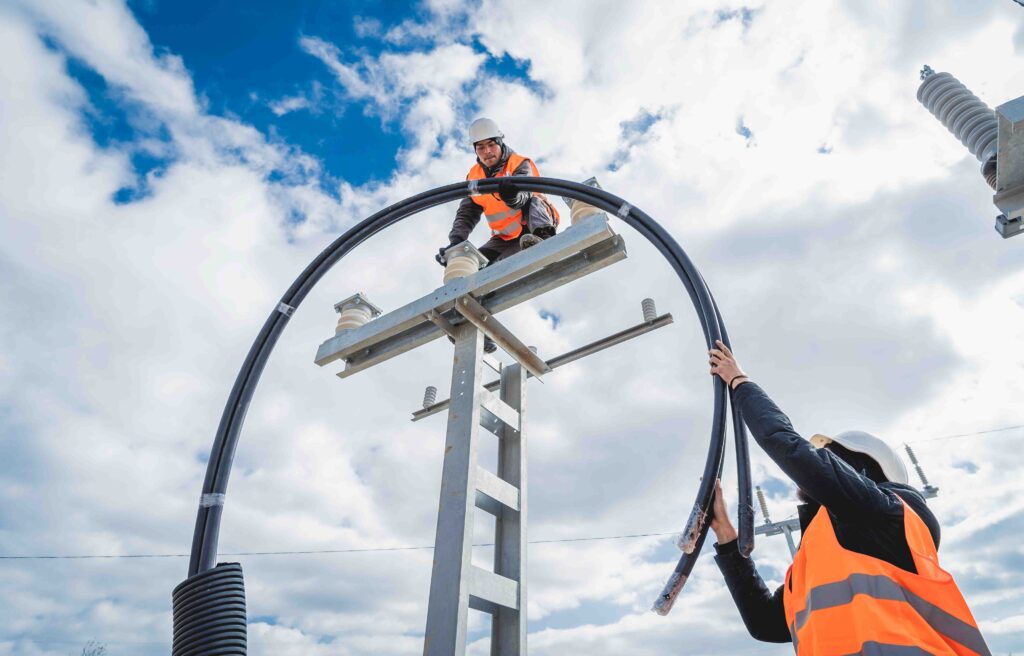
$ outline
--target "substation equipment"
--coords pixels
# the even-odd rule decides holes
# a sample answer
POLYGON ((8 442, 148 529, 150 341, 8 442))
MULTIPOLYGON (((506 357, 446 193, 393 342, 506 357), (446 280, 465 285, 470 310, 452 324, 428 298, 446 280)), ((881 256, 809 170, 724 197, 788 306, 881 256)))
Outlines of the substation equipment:
MULTIPOLYGON (((491 653, 500 656, 524 656, 527 652, 527 472, 526 381, 530 376, 540 379, 558 367, 672 323, 672 315, 657 316, 653 299, 642 299, 643 323, 546 361, 494 315, 627 258, 623 238, 612 231, 604 212, 594 212, 554 237, 483 269, 487 261, 469 241, 451 246, 446 253, 445 286, 382 316, 361 292, 336 305, 341 317, 337 334, 320 345, 314 362, 321 367, 341 360, 346 364, 337 376, 345 378, 446 335, 454 344, 450 398, 437 401, 435 387, 427 387, 422 408, 413 413, 413 422, 447 410, 447 425, 423 654, 430 656, 465 654, 470 608, 491 614, 491 653), (495 517, 493 569, 473 565, 472 554, 476 507, 495 517), (493 472, 480 462, 481 429, 498 437, 497 470, 493 472), (507 366, 483 351, 485 335, 515 360, 507 366), (490 369, 499 377, 488 383, 484 379, 490 369), (353 327, 348 315, 364 322, 353 327)), ((570 200, 577 208, 585 203, 570 200)))
POLYGON ((991 109, 956 78, 947 72, 937 73, 926 64, 920 73, 921 83, 918 88, 917 99, 981 162, 981 174, 994 191, 993 202, 1001 213, 996 218, 995 229, 1004 239, 1024 233, 1024 95, 991 109))
MULTIPOLYGON (((479 252, 466 242, 449 250, 444 286, 386 315, 361 292, 338 303, 338 331, 317 349, 316 364, 345 361, 339 377, 346 377, 446 335, 454 341, 451 398, 439 402, 430 387, 414 421, 447 409, 448 419, 424 654, 464 654, 467 610, 473 608, 492 614, 492 654, 526 654, 526 380, 531 376, 541 377, 558 367, 671 323, 671 315, 658 316, 652 300, 643 299, 644 322, 549 360, 543 360, 493 315, 626 258, 624 241, 609 226, 609 215, 618 217, 650 241, 671 266, 691 298, 708 350, 719 340, 731 345, 722 317, 700 273, 672 237, 647 214, 590 180, 583 184, 552 178, 518 176, 460 182, 418 194, 377 212, 348 230, 311 261, 274 307, 248 353, 230 393, 212 447, 198 509, 188 575, 173 591, 173 656, 246 655, 246 612, 243 575, 240 563, 217 563, 217 546, 231 467, 244 419, 262 371, 280 335, 304 298, 334 264, 372 235, 421 211, 475 194, 497 194, 499 183, 512 184, 516 190, 560 196, 570 205, 573 226, 527 250, 483 268, 479 252), (495 562, 493 572, 471 564, 474 513, 477 507, 495 516, 495 562), (479 427, 499 437, 497 472, 484 469, 477 462, 479 427), (503 367, 482 351, 486 335, 515 360, 503 367), (484 367, 494 367, 499 379, 483 384, 484 367)), ((678 543, 683 552, 653 610, 667 615, 691 572, 709 530, 714 490, 724 464, 729 391, 719 377, 714 376, 711 433, 700 486, 678 543)), ((747 432, 735 407, 730 407, 738 470, 739 550, 747 556, 753 548, 754 525, 747 432)))

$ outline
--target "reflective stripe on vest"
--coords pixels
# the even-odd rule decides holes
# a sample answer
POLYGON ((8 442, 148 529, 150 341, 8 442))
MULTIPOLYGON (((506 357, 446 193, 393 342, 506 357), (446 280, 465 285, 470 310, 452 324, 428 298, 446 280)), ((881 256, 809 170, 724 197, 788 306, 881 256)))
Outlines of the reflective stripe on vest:
POLYGON ((935 547, 926 525, 908 505, 904 503, 904 533, 916 572, 904 570, 883 560, 844 549, 837 540, 830 515, 822 507, 806 530, 782 591, 786 620, 797 655, 835 654, 877 656, 915 656, 924 654, 950 656, 992 656, 976 623, 951 575, 939 566, 935 547))
POLYGON ((930 653, 916 646, 894 645, 871 641, 864 643, 860 651, 843 656, 931 656, 930 653))
MULTIPOLYGON (((864 595, 878 600, 906 602, 937 632, 980 654, 989 654, 987 647, 979 630, 908 590, 885 575, 852 574, 845 580, 824 584, 811 589, 807 595, 805 608, 795 614, 795 620, 789 631, 795 636, 806 623, 813 612, 850 604, 856 595, 864 595)), ((918 650, 905 652, 909 654, 928 653, 918 650)), ((904 653, 903 652, 869 652, 878 654, 904 653)))
MULTIPOLYGON (((523 215, 521 210, 514 210, 506 204, 495 194, 483 194, 471 197, 474 202, 481 207, 491 229, 492 235, 505 240, 510 240, 518 238, 522 232, 523 215)), ((532 175, 536 177, 539 173, 534 163, 530 159, 512 152, 509 156, 502 170, 495 174, 495 177, 511 176, 514 172, 524 161, 529 163, 532 175)), ((482 179, 487 176, 479 161, 471 168, 466 180, 482 179)), ((553 213, 556 226, 558 220, 557 211, 549 205, 553 213)), ((542 194, 533 194, 538 197, 542 194)))

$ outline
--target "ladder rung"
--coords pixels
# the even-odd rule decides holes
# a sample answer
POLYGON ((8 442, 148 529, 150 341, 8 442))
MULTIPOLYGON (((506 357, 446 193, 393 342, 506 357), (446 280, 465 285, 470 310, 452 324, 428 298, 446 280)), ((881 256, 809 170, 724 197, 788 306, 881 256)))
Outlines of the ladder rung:
MULTIPOLYGON (((520 507, 520 490, 483 467, 477 466, 476 477, 476 486, 477 490, 488 497, 513 510, 518 511, 520 507)), ((477 506, 493 514, 497 514, 480 504, 478 495, 477 506)))
POLYGON ((471 566, 469 591, 470 597, 470 605, 476 609, 489 611, 488 604, 514 609, 518 609, 519 583, 516 581, 475 566, 471 566), (474 604, 474 597, 479 601, 474 604))
POLYGON ((501 420, 488 410, 485 408, 481 407, 479 425, 498 437, 502 437, 502 431, 506 425, 501 420))
POLYGON ((482 388, 481 393, 481 407, 487 410, 498 418, 507 425, 517 431, 520 429, 520 415, 516 410, 501 400, 498 394, 482 388))

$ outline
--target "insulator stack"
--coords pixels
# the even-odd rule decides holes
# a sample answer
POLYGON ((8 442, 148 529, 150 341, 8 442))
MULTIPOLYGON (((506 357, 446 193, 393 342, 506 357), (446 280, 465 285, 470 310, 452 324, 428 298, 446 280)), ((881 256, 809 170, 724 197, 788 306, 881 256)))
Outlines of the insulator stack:
POLYGON ((991 186, 995 189, 995 159, 997 148, 998 125, 995 112, 952 75, 944 72, 936 73, 926 65, 921 72, 922 82, 917 93, 917 98, 983 165, 983 174, 991 186))
POLYGON ((454 279, 471 275, 479 271, 479 265, 474 257, 466 256, 453 256, 448 259, 443 278, 445 284, 454 279))
POLYGON ((340 314, 336 327, 336 334, 362 326, 381 314, 381 310, 367 299, 364 294, 358 293, 336 304, 334 308, 340 314))
MULTIPOLYGON (((604 212, 596 207, 578 200, 571 199, 563 197, 563 201, 570 207, 570 221, 571 225, 575 225, 579 222, 591 216, 601 214, 604 212)), ((581 183, 589 186, 600 189, 601 187, 594 176, 581 183)))
POLYGON ((910 460, 918 474, 922 482, 927 488, 930 484, 920 465, 912 448, 909 444, 905 444, 904 446, 910 460))
POLYGON ((437 390, 436 386, 428 386, 425 390, 423 401, 423 407, 427 408, 431 406, 436 402, 437 390))
POLYGON ((655 302, 652 298, 646 298, 641 301, 644 322, 651 323, 657 318, 657 312, 655 302))
POLYGON ((345 309, 341 313, 336 328, 337 333, 364 325, 370 321, 371 315, 369 308, 357 306, 353 306, 345 309))
POLYGON ((471 243, 467 241, 454 245, 445 251, 445 269, 443 277, 444 284, 458 278, 470 276, 474 274, 487 264, 487 260, 471 243))
POLYGON ((756 493, 762 513, 762 515, 765 521, 766 522, 770 523, 770 519, 767 505, 765 497, 761 489, 758 485, 756 488, 756 493))

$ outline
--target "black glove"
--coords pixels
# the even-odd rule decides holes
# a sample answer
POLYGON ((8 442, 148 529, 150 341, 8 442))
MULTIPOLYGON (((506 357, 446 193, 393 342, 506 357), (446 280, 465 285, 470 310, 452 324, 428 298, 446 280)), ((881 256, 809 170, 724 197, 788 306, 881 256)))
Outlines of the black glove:
POLYGON ((514 183, 507 179, 503 179, 499 184, 498 193, 500 199, 507 205, 511 206, 519 200, 519 194, 514 183))
POLYGON ((452 246, 450 245, 439 248, 438 254, 435 254, 434 258, 442 267, 446 266, 446 262, 445 255, 446 251, 452 246))

